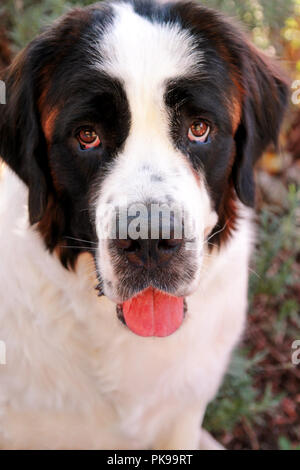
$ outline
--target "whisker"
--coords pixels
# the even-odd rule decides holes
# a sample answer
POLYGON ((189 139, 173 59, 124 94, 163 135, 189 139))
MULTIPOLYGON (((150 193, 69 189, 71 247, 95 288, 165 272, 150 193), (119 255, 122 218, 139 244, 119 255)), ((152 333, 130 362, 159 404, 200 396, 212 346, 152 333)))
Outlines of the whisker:
POLYGON ((253 274, 259 279, 261 280, 262 279, 260 275, 255 271, 249 267, 248 268, 249 272, 253 274))
POLYGON ((207 244, 214 247, 219 248, 218 245, 215 244, 207 241, 207 244))
POLYGON ((219 230, 218 231, 213 233, 213 234, 205 241, 210 242, 208 241, 216 235, 224 231, 227 225, 230 220, 230 217, 225 223, 223 227, 219 230))
POLYGON ((64 238, 76 241, 79 241, 92 244, 97 245, 99 244, 97 242, 93 242, 88 240, 78 238, 67 236, 64 238))

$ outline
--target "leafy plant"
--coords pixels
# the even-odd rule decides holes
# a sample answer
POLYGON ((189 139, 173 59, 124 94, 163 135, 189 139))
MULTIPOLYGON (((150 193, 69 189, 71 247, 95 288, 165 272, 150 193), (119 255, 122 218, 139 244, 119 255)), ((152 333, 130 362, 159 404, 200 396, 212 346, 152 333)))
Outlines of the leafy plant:
POLYGON ((264 356, 264 353, 257 354, 254 358, 248 359, 246 350, 241 349, 236 351, 233 357, 226 377, 223 385, 215 401, 210 404, 207 410, 204 425, 205 428, 214 432, 232 431, 235 425, 243 419, 250 425, 261 423, 263 413, 276 408, 283 396, 274 396, 271 391, 271 387, 268 386, 261 397, 259 397, 259 391, 255 388, 254 383, 255 374, 262 369, 258 365, 264 356))
POLYGON ((92 0, 10 0, 4 0, 4 4, 0 11, 5 17, 10 34, 10 38, 14 45, 16 51, 22 48, 46 26, 69 9, 75 6, 85 6, 95 2, 92 0))
POLYGON ((281 436, 278 441, 278 445, 280 450, 300 450, 300 445, 295 446, 291 443, 289 439, 284 436, 281 436))
POLYGON ((294 261, 295 254, 300 250, 300 239, 299 226, 296 220, 299 218, 300 190, 296 189, 295 185, 291 185, 289 189, 289 211, 285 214, 279 215, 267 208, 262 210, 259 220, 260 228, 258 236, 259 247, 256 251, 254 262, 255 274, 250 277, 250 287, 249 291, 251 304, 255 296, 262 294, 268 295, 272 301, 272 296, 283 296, 286 292, 288 287, 292 286, 296 281, 295 276, 292 271, 292 265, 294 261), (273 262, 280 251, 282 251, 280 262, 274 266, 273 262))

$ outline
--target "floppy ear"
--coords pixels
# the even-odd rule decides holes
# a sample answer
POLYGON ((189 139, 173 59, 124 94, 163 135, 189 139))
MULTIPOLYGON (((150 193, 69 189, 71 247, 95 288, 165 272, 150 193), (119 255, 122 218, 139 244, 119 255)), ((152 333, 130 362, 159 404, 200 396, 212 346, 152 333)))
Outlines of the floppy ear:
POLYGON ((6 105, 0 105, 0 154, 2 158, 15 172, 29 188, 29 218, 31 225, 37 222, 43 217, 47 202, 47 184, 45 175, 46 155, 47 149, 43 133, 41 128, 37 106, 37 85, 35 76, 37 72, 31 64, 30 46, 19 54, 13 63, 6 71, 3 78, 6 85, 6 105))
POLYGON ((253 207, 255 203, 255 188, 253 168, 255 163, 269 144, 272 143, 276 146, 280 127, 284 114, 288 98, 288 88, 287 83, 280 75, 279 71, 274 65, 267 62, 267 59, 250 45, 246 43, 245 48, 242 52, 242 80, 243 94, 242 115, 241 122, 238 128, 235 136, 236 146, 236 159, 233 168, 233 179, 236 191, 238 196, 243 203, 248 206, 253 207))

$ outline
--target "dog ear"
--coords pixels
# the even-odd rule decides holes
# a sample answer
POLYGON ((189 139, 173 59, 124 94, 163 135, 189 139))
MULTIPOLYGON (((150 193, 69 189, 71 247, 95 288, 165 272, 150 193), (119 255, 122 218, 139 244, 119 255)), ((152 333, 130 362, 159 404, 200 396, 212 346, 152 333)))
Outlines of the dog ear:
POLYGON ((245 48, 242 52, 242 82, 243 94, 242 115, 240 124, 235 135, 236 147, 236 159, 233 168, 233 179, 236 191, 238 196, 243 203, 248 206, 253 207, 255 203, 255 190, 254 173, 253 168, 255 163, 269 144, 273 143, 276 147, 280 127, 284 114, 288 98, 288 89, 287 82, 281 76, 278 69, 273 64, 269 63, 265 57, 253 47, 249 44, 245 44, 245 48))
POLYGON ((42 218, 47 204, 47 184, 45 174, 45 167, 47 147, 41 127, 37 105, 37 88, 36 77, 37 73, 31 62, 31 50, 30 45, 19 54, 12 64, 6 71, 3 78, 6 86, 6 105, 0 105, 0 154, 3 160, 7 163, 29 188, 29 198, 28 203, 30 224, 34 224, 42 218))

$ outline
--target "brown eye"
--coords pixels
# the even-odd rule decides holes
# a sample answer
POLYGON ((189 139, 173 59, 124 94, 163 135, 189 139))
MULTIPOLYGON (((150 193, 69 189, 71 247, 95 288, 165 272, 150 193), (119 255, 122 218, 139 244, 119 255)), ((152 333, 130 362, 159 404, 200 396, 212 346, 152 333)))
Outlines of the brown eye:
POLYGON ((92 129, 81 129, 77 135, 77 138, 79 142, 82 149, 88 149, 95 148, 99 147, 100 143, 100 139, 97 133, 92 129))
POLYGON ((205 121, 201 120, 197 121, 195 121, 190 127, 188 133, 188 137, 190 141, 197 142, 206 142, 208 136, 210 132, 210 127, 205 121))

